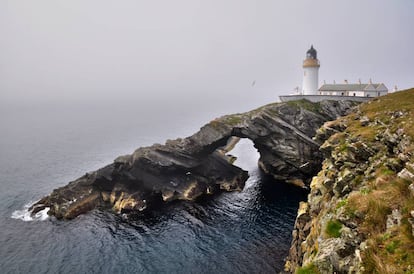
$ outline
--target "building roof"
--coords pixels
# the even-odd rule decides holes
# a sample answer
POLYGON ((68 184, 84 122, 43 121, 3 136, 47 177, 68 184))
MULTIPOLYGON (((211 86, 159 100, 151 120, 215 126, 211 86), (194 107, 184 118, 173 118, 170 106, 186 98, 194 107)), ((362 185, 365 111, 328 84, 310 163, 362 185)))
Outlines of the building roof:
POLYGON ((313 59, 317 59, 317 52, 313 47, 313 45, 311 45, 311 47, 307 52, 307 57, 309 57, 313 59))
POLYGON ((379 83, 374 83, 376 84, 326 84, 322 85, 319 89, 319 91, 358 91, 370 90, 372 89, 366 89, 370 87, 374 87, 374 89, 378 89, 380 86, 384 86, 386 90, 387 89, 383 84, 379 83))

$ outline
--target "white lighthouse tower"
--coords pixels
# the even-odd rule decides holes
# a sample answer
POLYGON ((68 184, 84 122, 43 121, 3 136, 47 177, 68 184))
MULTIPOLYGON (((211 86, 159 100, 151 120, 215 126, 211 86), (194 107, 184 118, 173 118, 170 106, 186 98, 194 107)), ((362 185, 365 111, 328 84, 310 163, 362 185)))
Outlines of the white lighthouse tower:
POLYGON ((303 62, 303 68, 304 72, 302 90, 302 94, 305 95, 317 95, 318 93, 318 73, 320 65, 319 61, 317 58, 317 51, 313 48, 313 44, 309 50, 308 50, 306 54, 306 58, 303 62))

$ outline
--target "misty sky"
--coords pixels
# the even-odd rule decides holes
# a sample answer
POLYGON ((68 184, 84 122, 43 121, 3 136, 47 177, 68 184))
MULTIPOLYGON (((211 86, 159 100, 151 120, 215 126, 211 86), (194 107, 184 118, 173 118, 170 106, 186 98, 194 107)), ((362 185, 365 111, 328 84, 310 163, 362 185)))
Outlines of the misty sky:
POLYGON ((142 105, 161 104, 175 104, 180 107, 184 104, 201 105, 217 101, 248 106, 254 106, 276 100, 277 95, 290 92, 302 83, 302 62, 311 43, 317 49, 321 65, 319 76, 320 82, 342 82, 345 78, 351 82, 364 81, 384 82, 391 90, 395 84, 400 88, 414 87, 414 0, 351 0, 343 1, 321 0, 286 1, 266 0, 121 0, 44 0, 0 0, 0 104, 23 104, 99 102, 105 103, 136 102, 142 105))

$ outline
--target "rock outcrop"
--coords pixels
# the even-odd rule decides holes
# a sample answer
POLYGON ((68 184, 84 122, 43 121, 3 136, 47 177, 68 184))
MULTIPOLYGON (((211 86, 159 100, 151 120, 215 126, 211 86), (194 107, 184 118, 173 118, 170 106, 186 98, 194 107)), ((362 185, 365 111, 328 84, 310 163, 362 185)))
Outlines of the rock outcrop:
POLYGON ((247 172, 231 164, 227 157, 220 152, 220 148, 226 145, 231 137, 249 138, 260 153, 259 166, 267 173, 280 180, 287 180, 305 186, 320 168, 322 157, 318 142, 312 139, 317 129, 325 122, 345 114, 356 103, 328 101, 317 103, 311 103, 307 101, 271 104, 246 113, 223 116, 210 122, 193 135, 184 139, 168 140, 164 145, 156 144, 152 146, 140 148, 130 155, 120 156, 112 164, 85 175, 63 187, 57 189, 33 205, 31 209, 33 214, 48 208, 48 213, 59 218, 70 219, 95 208, 110 208, 117 212, 143 211, 159 203, 177 200, 192 200, 202 195, 225 191, 241 190, 248 176, 247 172))
POLYGON ((317 132, 315 140, 323 143, 320 148, 325 158, 321 170, 311 183, 311 190, 306 203, 301 203, 294 228, 292 244, 285 268, 286 272, 321 273, 414 273, 414 148, 414 89, 382 97, 359 106, 356 112, 340 119, 325 123, 317 132))

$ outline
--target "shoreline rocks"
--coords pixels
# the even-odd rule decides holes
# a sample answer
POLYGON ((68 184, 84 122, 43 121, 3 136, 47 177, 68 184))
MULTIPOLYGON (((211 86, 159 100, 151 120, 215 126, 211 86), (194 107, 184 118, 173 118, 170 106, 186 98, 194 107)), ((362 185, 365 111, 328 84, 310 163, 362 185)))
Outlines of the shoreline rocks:
POLYGON ((249 138, 260 154, 260 166, 264 172, 279 180, 291 181, 302 186, 308 186, 312 177, 319 171, 323 156, 319 149, 320 142, 312 139, 317 129, 327 121, 332 120, 347 113, 356 103, 347 101, 328 101, 313 103, 303 100, 294 102, 270 104, 246 113, 222 116, 203 126, 196 134, 186 138, 166 141, 165 145, 157 144, 147 147, 138 148, 133 154, 116 157, 113 163, 81 177, 65 186, 59 188, 33 205, 31 209, 33 215, 46 208, 50 208, 48 214, 60 219, 72 219, 95 208, 111 209, 118 213, 147 210, 158 204, 178 200, 194 200, 201 196, 224 191, 241 191, 248 176, 247 172, 231 164, 231 158, 225 154, 236 142, 234 138, 249 138))

